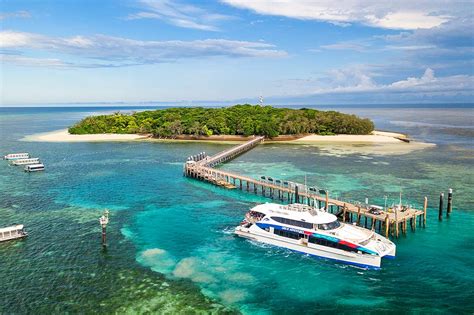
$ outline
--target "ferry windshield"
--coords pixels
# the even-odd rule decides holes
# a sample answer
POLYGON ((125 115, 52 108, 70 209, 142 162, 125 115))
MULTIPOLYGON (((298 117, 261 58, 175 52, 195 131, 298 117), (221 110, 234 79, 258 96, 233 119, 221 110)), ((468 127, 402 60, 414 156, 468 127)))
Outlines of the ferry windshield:
POLYGON ((248 212, 248 214, 249 216, 258 220, 264 219, 262 218, 266 215, 257 211, 252 211, 252 210, 248 212))
POLYGON ((335 221, 324 224, 318 224, 318 229, 323 230, 330 230, 338 228, 340 226, 340 222, 336 220, 335 221))

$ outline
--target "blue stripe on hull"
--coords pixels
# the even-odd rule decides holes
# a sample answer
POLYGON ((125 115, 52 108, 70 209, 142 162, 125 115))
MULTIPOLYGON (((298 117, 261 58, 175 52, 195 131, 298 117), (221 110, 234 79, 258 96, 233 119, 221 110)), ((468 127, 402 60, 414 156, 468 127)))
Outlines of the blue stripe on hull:
POLYGON ((395 256, 390 255, 386 255, 381 258, 391 259, 395 259, 397 257, 395 256))
MULTIPOLYGON (((257 222, 256 225, 261 229, 269 228, 271 227, 278 230, 282 230, 304 234, 305 234, 305 231, 294 228, 285 227, 277 225, 266 223, 257 222)), ((310 230, 311 236, 318 238, 327 240, 336 243, 340 243, 341 240, 335 237, 333 237, 317 233, 311 232, 310 230)), ((358 246, 356 249, 363 252, 373 255, 377 255, 377 253, 371 250, 361 246, 358 246)))
POLYGON ((322 256, 317 255, 299 251, 288 248, 285 248, 292 251, 307 255, 311 256, 315 258, 322 259, 327 259, 339 262, 346 264, 355 266, 360 267, 366 269, 376 270, 380 270, 382 268, 376 266, 361 264, 357 263, 333 258, 322 256))
POLYGON ((366 269, 379 270, 382 268, 376 266, 361 264, 353 262, 343 260, 339 259, 322 256, 317 255, 300 251, 293 249, 276 245, 268 243, 255 239, 256 241, 280 248, 284 248, 289 250, 295 252, 311 256, 320 259, 327 259, 339 262, 346 264, 355 266, 360 267, 366 269))

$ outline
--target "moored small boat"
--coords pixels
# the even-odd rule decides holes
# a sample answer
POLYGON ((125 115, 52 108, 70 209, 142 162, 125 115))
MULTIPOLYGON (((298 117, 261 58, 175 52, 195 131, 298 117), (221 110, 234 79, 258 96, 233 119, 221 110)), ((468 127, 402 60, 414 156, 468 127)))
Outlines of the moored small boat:
POLYGON ((24 169, 25 172, 31 172, 44 171, 45 167, 43 164, 33 164, 29 165, 26 165, 24 169))
POLYGON ((4 160, 11 160, 22 159, 26 159, 30 157, 29 153, 10 153, 12 154, 8 154, 3 157, 4 160))
POLYGON ((23 165, 36 164, 40 164, 40 159, 38 158, 30 158, 26 159, 16 159, 11 162, 11 164, 16 166, 23 165))
POLYGON ((5 241, 24 238, 29 234, 24 230, 24 225, 15 225, 7 227, 3 228, 0 228, 0 242, 5 241))

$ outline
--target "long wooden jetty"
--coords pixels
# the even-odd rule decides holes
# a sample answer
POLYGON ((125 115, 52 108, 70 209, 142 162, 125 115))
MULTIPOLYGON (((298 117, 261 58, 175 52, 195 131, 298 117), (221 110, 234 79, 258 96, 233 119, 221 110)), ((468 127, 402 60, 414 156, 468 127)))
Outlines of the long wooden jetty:
POLYGON ((203 151, 197 155, 189 157, 184 166, 184 175, 193 178, 223 186, 231 185, 244 191, 251 192, 284 202, 293 203, 303 203, 320 208, 324 207, 327 211, 336 215, 341 221, 356 224, 379 231, 387 236, 391 235, 397 237, 401 233, 406 234, 408 223, 412 231, 416 230, 417 225, 426 227, 427 198, 425 196, 423 210, 407 207, 392 210, 384 209, 377 214, 373 207, 366 204, 350 202, 338 199, 330 198, 327 190, 321 190, 301 184, 279 180, 275 180, 270 177, 263 176, 259 179, 215 168, 219 164, 226 162, 247 151, 264 141, 264 137, 255 137, 249 141, 208 157, 203 151))

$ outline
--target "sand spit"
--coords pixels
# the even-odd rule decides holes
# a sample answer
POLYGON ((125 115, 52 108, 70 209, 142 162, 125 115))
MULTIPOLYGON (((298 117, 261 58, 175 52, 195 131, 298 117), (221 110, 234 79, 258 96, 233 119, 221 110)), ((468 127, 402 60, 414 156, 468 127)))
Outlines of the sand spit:
POLYGON ((343 135, 345 134, 327 136, 315 135, 308 135, 292 141, 292 142, 311 143, 397 143, 404 142, 399 139, 406 139, 406 136, 403 134, 391 132, 374 131, 369 135, 343 135))

